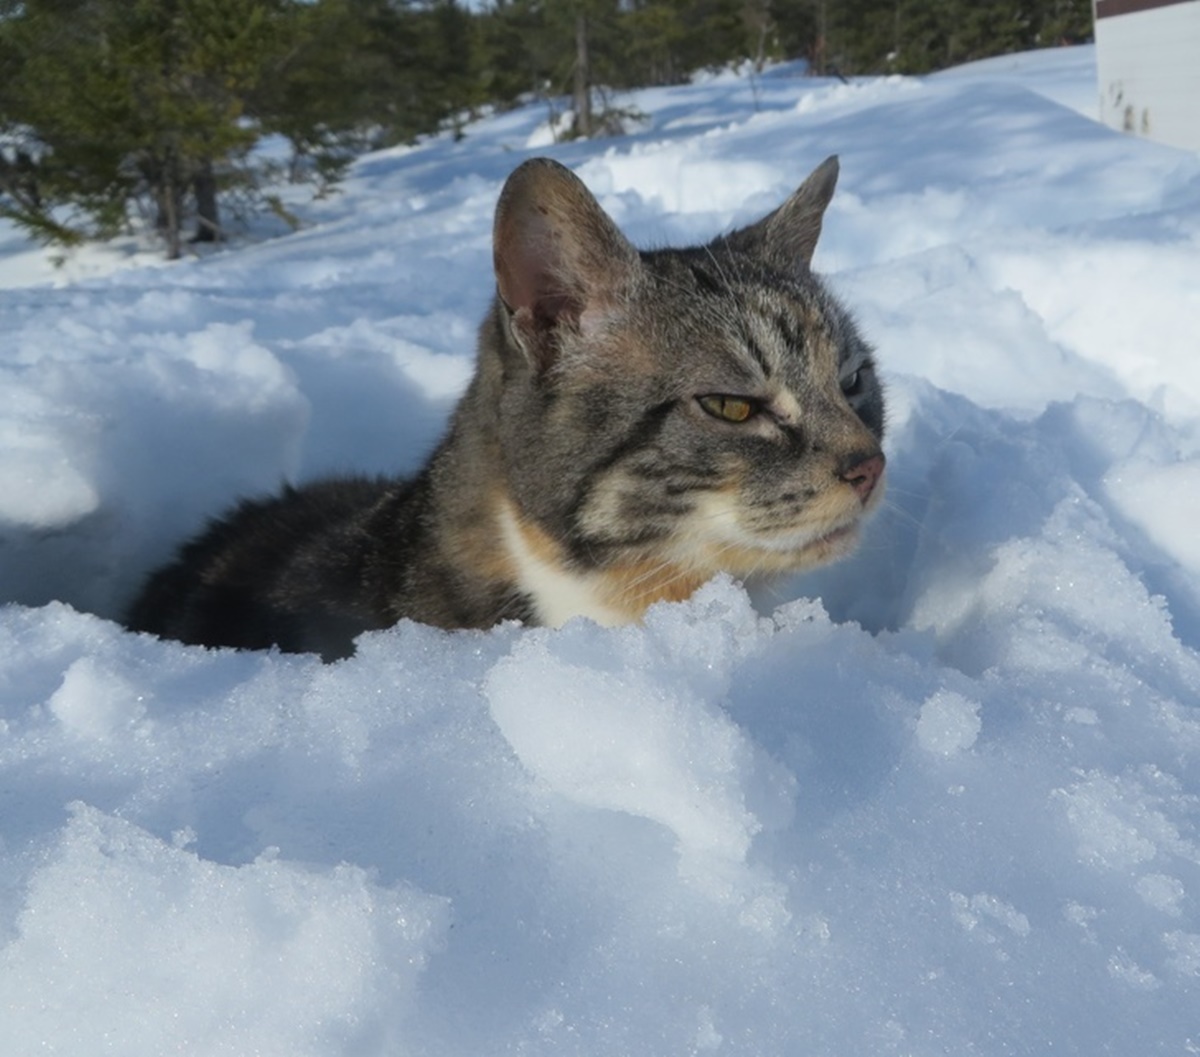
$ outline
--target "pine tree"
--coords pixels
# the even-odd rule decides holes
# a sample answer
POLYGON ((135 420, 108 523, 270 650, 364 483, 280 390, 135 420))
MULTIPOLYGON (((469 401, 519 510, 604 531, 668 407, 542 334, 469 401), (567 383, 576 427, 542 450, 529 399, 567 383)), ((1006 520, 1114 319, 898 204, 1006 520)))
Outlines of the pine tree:
POLYGON ((222 232, 216 206, 218 184, 239 179, 238 165, 257 137, 243 121, 245 93, 254 84, 276 38, 274 22, 287 5, 266 0, 30 0, 0 23, 0 37, 15 68, 16 88, 10 89, 4 117, 8 126, 27 129, 34 143, 37 198, 9 196, 0 209, 37 234, 69 241, 84 237, 107 237, 124 228, 139 209, 151 213, 172 258, 181 254, 186 200, 199 205, 197 239, 216 239, 222 232))
POLYGON ((484 98, 503 104, 511 103, 526 93, 537 95, 546 92, 548 72, 536 42, 543 32, 544 12, 542 5, 534 0, 496 0, 491 7, 476 14, 479 44, 475 74, 484 98))

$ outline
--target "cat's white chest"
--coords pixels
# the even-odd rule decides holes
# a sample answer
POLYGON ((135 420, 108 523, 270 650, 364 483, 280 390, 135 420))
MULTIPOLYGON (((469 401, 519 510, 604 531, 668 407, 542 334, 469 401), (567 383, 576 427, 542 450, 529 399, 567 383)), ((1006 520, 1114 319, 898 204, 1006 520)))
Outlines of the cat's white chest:
POLYGON ((523 532, 517 517, 508 503, 501 503, 499 513, 499 523, 503 541, 511 561, 519 588, 533 600, 538 622, 544 626, 558 627, 574 617, 583 616, 603 626, 614 626, 629 623, 631 614, 608 603, 604 598, 602 581, 600 576, 576 573, 566 568, 523 532))

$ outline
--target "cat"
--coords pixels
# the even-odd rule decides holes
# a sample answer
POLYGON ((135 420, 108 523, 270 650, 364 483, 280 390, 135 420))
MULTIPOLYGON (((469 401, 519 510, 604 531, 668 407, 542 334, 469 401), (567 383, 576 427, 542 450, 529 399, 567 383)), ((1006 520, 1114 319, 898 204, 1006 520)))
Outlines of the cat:
POLYGON ((572 171, 547 158, 529 159, 512 172, 499 196, 494 225, 495 299, 480 328, 476 371, 439 446, 413 479, 334 478, 242 503, 181 549, 177 559, 151 576, 128 613, 128 627, 195 644, 318 653, 328 661, 351 655, 357 634, 407 618, 447 628, 484 628, 505 620, 556 626, 578 615, 608 626, 638 620, 655 601, 684 599, 720 570, 743 577, 800 570, 850 552, 865 516, 879 505, 884 485, 884 400, 872 352, 845 310, 809 268, 839 172, 831 156, 781 206, 761 220, 700 247, 637 251, 572 171))

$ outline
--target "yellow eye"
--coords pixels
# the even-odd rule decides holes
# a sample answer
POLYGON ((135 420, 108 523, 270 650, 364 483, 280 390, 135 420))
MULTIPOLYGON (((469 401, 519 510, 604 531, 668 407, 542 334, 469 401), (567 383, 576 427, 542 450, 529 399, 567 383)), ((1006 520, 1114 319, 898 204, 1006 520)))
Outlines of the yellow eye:
POLYGON ((711 394, 698 397, 699 403, 706 412, 716 418, 733 423, 742 423, 751 418, 758 410, 758 406, 754 401, 741 397, 716 394, 711 394))

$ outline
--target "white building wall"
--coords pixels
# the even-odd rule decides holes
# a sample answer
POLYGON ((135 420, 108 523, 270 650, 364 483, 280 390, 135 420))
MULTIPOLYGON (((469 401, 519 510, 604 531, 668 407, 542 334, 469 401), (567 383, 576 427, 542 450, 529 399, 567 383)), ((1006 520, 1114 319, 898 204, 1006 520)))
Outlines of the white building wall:
POLYGON ((1095 0, 1095 31, 1101 118, 1109 126, 1179 147, 1200 150, 1200 0, 1095 0))

